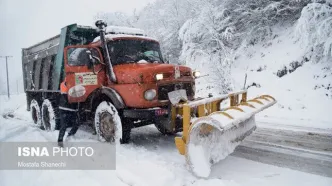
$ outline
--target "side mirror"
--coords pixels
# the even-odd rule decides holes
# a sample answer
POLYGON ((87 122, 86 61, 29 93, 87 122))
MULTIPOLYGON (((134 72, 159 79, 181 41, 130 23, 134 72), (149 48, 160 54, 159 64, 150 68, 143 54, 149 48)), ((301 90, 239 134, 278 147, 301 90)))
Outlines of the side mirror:
POLYGON ((92 55, 92 52, 90 50, 86 50, 86 52, 89 58, 89 62, 90 62, 88 65, 89 70, 90 69, 95 65, 100 63, 100 59, 97 57, 92 55))

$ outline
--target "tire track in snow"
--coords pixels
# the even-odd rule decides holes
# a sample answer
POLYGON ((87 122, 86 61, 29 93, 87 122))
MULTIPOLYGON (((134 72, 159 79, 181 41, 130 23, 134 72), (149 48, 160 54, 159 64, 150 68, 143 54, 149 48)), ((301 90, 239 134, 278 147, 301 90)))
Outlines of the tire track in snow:
POLYGON ((6 141, 10 139, 26 132, 29 130, 30 130, 30 126, 26 125, 28 126, 19 126, 12 128, 8 130, 4 133, 3 137, 0 138, 0 141, 6 141))
POLYGON ((269 142, 277 144, 290 146, 297 147, 301 147, 305 149, 309 149, 313 150, 320 151, 332 152, 332 132, 329 136, 329 134, 324 134, 309 132, 302 132, 300 131, 296 132, 284 130, 274 130, 261 128, 251 136, 247 138, 253 141, 264 141, 267 139, 269 142))
MULTIPOLYGON (((287 124, 286 124, 282 124, 285 122, 275 121, 261 121, 261 119, 259 117, 256 121, 258 127, 261 128, 266 128, 270 129, 270 128, 274 129, 289 130, 293 131, 312 132, 322 134, 332 134, 332 128, 322 128, 310 127, 306 126, 292 125, 288 124, 290 120, 286 118, 287 124)), ((329 123, 325 121, 311 121, 311 125, 309 126, 315 126, 315 123, 318 122, 329 123)), ((295 120, 293 121, 291 121, 292 122, 300 122, 295 120)), ((304 121, 299 121, 302 122, 304 121)), ((265 117, 264 119, 266 119, 265 117)))
POLYGON ((281 167, 285 167, 300 171, 319 175, 323 176, 332 177, 332 134, 324 133, 317 133, 317 129, 313 132, 309 132, 307 126, 305 131, 301 130, 299 131, 285 130, 269 128, 258 128, 255 133, 248 137, 242 143, 235 151, 232 155, 233 156, 239 157, 268 164, 275 165, 281 167))
MULTIPOLYGON (((268 164, 276 165, 280 167, 285 167, 301 171, 324 176, 332 177, 332 134, 325 131, 325 133, 319 133, 319 130, 313 130, 313 132, 307 127, 301 131, 301 127, 296 127, 296 131, 282 129, 279 125, 278 128, 258 128, 255 133, 247 138, 236 150, 232 155, 233 156, 239 157, 268 164)), ((162 152, 165 155, 178 154, 174 146, 173 137, 162 136, 153 128, 145 128, 137 131, 137 135, 133 132, 132 140, 133 145, 139 148, 141 146, 147 150, 158 154, 162 152)), ((7 129, 5 137, 0 140, 5 141, 16 136, 24 135, 25 132, 38 132, 47 142, 53 142, 57 141, 54 137, 56 132, 46 132, 25 123, 24 127, 21 125, 7 129)), ((116 178, 125 184, 140 183, 138 180, 121 180, 123 174, 119 173, 116 178)), ((164 157, 164 160, 170 160, 176 163, 182 163, 183 158, 175 158, 170 158, 164 157)), ((174 168, 178 169, 180 168, 175 166, 174 168)), ((181 164, 181 171, 183 165, 181 164)))

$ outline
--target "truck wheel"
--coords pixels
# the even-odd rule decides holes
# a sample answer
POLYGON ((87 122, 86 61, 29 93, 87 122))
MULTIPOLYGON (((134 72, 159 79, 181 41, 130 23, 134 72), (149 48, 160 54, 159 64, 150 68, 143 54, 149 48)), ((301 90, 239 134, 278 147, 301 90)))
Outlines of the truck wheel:
POLYGON ((165 135, 173 135, 177 133, 179 131, 174 131, 169 129, 167 126, 171 125, 169 119, 167 118, 161 118, 155 121, 155 126, 158 130, 161 133, 165 135))
POLYGON ((165 135, 174 135, 178 132, 174 131, 171 131, 166 128, 163 126, 155 124, 155 125, 159 132, 165 135))
POLYGON ((130 134, 127 130, 123 130, 121 120, 118 113, 116 109, 111 102, 103 101, 97 107, 95 114, 95 121, 94 121, 96 133, 97 133, 99 140, 103 141, 119 143, 125 143, 127 139, 130 134))
POLYGON ((50 100, 46 99, 43 101, 42 108, 42 120, 43 128, 48 131, 52 131, 56 130, 59 126, 59 122, 57 122, 58 117, 58 113, 57 110, 55 110, 56 107, 52 103, 50 100))
POLYGON ((30 104, 30 108, 32 119, 35 125, 35 126, 40 127, 42 126, 41 113, 40 108, 37 101, 34 99, 33 99, 30 104))

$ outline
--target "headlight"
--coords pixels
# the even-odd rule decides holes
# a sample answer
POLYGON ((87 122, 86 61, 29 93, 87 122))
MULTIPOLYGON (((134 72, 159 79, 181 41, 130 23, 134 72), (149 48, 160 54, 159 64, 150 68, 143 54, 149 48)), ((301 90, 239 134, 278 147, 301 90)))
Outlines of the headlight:
POLYGON ((194 71, 193 74, 194 77, 196 78, 200 77, 200 72, 198 71, 194 71))
POLYGON ((77 97, 81 97, 84 96, 85 92, 86 94, 86 90, 84 86, 80 85, 76 85, 76 86, 70 88, 68 92, 69 96, 77 98, 77 97))
POLYGON ((146 91, 145 90, 144 97, 145 99, 149 101, 153 100, 156 96, 156 90, 155 89, 151 89, 146 91))
POLYGON ((162 80, 163 78, 163 74, 156 74, 155 78, 156 76, 156 80, 162 80))

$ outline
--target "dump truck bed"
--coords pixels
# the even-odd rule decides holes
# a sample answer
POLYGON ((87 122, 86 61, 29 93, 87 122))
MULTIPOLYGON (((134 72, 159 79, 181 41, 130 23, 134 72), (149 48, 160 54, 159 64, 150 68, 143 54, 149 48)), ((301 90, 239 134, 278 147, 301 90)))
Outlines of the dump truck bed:
POLYGON ((90 43, 98 36, 98 32, 94 28, 85 26, 80 26, 76 24, 72 24, 62 28, 60 34, 27 48, 22 48, 22 61, 24 88, 25 92, 59 92, 59 85, 62 80, 64 76, 63 71, 63 58, 63 50, 66 46, 73 45, 85 45, 90 43))
POLYGON ((53 86, 52 75, 54 72, 54 66, 56 55, 58 52, 60 40, 60 34, 51 38, 27 48, 22 49, 22 63, 24 80, 24 87, 25 91, 53 90, 53 86))

